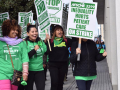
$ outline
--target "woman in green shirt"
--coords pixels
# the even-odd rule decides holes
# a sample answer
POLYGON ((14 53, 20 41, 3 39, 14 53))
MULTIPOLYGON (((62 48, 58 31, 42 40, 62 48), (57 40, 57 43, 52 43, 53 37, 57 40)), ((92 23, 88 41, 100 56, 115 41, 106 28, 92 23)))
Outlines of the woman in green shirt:
POLYGON ((22 39, 18 38, 19 37, 21 36, 21 30, 18 25, 16 20, 12 20, 8 19, 9 20, 5 20, 2 25, 2 36, 4 37, 0 37, 0 46, 1 44, 0 49, 0 90, 17 90, 17 86, 13 85, 11 85, 11 81, 13 76, 14 71, 12 65, 11 59, 12 58, 14 69, 18 71, 23 71, 23 80, 27 81, 28 71, 28 64, 29 60, 27 52, 27 48, 25 42, 24 43, 22 39), (10 54, 12 54, 11 55, 11 58, 10 58, 10 54), (11 53, 9 54, 9 52, 11 53))
POLYGON ((27 36, 25 40, 27 45, 28 51, 28 55, 30 60, 29 61, 29 72, 27 84, 28 84, 26 88, 26 90, 33 90, 33 86, 34 82, 35 82, 37 90, 44 90, 45 88, 45 78, 43 64, 43 56, 47 49, 46 45, 45 44, 38 36, 38 31, 34 25, 32 25, 28 24, 27 28, 27 32, 28 38, 27 36))

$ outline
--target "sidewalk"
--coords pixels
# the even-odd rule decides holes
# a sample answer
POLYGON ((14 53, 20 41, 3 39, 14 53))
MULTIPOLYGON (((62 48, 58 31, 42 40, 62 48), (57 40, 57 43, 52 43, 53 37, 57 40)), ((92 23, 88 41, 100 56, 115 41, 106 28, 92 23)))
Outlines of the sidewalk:
MULTIPOLYGON (((94 80, 91 87, 91 90, 112 90, 112 86, 109 74, 108 69, 107 63, 106 60, 104 60, 100 62, 97 62, 97 72, 98 76, 97 74, 97 79, 94 80)), ((76 83, 73 77, 72 71, 71 67, 69 67, 68 76, 67 82, 66 80, 63 87, 65 88, 62 90, 78 90, 76 87, 76 83)), ((47 73, 47 79, 46 83, 45 90, 50 90, 50 86, 51 84, 50 80, 49 71, 47 73)), ((34 86, 34 90, 37 90, 35 88, 34 86)))

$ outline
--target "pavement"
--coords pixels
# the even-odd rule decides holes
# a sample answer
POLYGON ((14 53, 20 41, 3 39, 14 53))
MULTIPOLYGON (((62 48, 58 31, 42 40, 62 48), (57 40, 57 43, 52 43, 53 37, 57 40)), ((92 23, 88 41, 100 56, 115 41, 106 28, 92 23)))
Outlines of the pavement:
MULTIPOLYGON (((92 85, 90 90, 113 90, 112 87, 112 85, 109 72, 107 63, 106 59, 100 62, 96 62, 97 66, 97 79, 93 80, 92 85)), ((75 87, 77 87, 75 79, 74 79, 71 66, 68 68, 68 70, 67 81, 65 81, 63 86, 63 90, 77 90, 79 89, 75 87)), ((47 74, 47 80, 45 84, 45 90, 50 90, 51 83, 49 71, 48 69, 47 74)), ((34 86, 34 90, 36 90, 35 84, 34 86)))

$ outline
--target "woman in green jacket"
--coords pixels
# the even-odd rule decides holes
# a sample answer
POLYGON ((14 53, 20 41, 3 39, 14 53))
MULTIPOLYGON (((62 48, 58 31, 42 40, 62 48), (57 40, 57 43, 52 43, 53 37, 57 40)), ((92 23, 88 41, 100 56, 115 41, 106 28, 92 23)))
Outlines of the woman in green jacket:
POLYGON ((30 59, 29 64, 29 69, 28 82, 27 80, 28 86, 27 84, 26 90, 33 90, 33 83, 35 82, 37 90, 44 90, 45 88, 45 78, 43 64, 43 56, 47 49, 46 45, 45 44, 38 36, 38 31, 34 25, 32 25, 28 24, 27 28, 27 32, 28 38, 27 36, 25 40, 27 45, 28 51, 29 61, 30 59))
POLYGON ((4 37, 0 37, 0 46, 1 44, 0 49, 0 90, 17 90, 17 86, 11 84, 11 81, 13 76, 14 70, 21 71, 23 71, 23 80, 27 80, 28 71, 28 67, 29 57, 28 57, 26 44, 22 39, 18 38, 21 34, 21 30, 18 25, 16 20, 12 20, 8 19, 9 20, 5 20, 2 25, 2 36, 4 37), (12 58, 14 68, 13 70, 11 59, 12 58), (11 53, 11 57, 10 59, 10 55, 11 53))

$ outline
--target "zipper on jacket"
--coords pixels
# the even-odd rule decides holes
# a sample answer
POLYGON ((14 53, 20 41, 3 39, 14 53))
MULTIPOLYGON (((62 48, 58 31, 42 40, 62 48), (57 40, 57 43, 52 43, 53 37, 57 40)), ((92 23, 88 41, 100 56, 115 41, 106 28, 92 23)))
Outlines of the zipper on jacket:
POLYGON ((88 77, 89 75, 89 53, 87 45, 87 42, 86 45, 88 56, 88 77))

